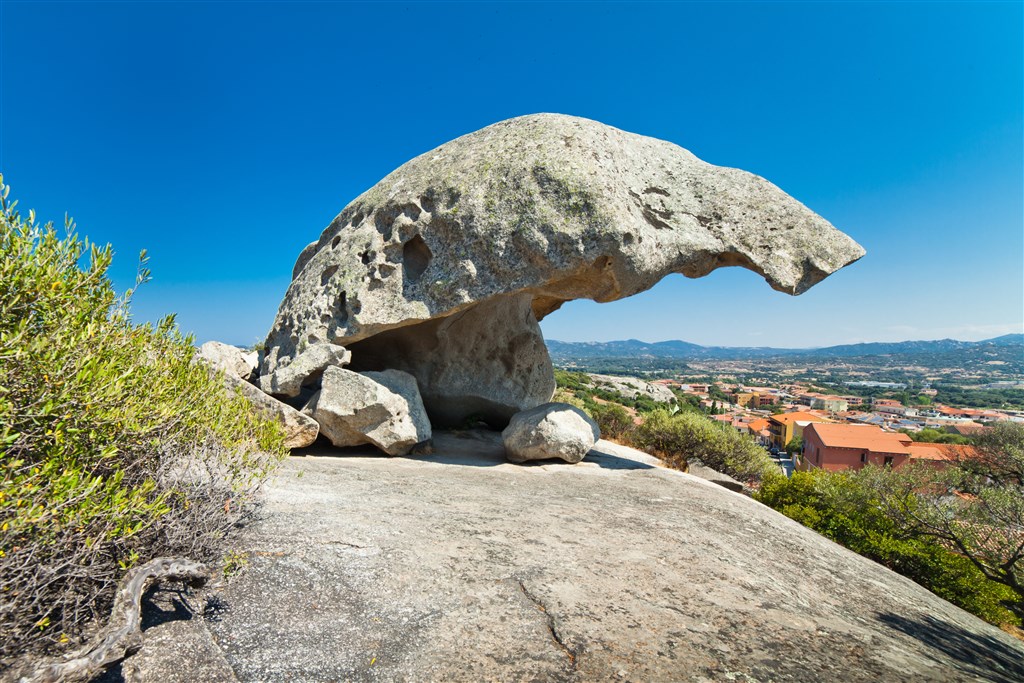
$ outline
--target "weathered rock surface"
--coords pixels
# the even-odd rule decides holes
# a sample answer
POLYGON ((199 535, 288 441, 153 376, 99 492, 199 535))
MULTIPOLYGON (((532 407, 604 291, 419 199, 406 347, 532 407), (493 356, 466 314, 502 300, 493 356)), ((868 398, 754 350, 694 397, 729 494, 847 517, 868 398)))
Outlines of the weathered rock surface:
POLYGON ((268 394, 290 397, 298 396, 304 386, 308 386, 319 380, 325 369, 330 366, 341 367, 347 364, 351 358, 350 352, 343 347, 328 343, 313 343, 285 364, 281 364, 272 374, 260 376, 260 388, 268 394))
POLYGON ((284 428, 286 437, 285 444, 288 448, 299 448, 311 445, 316 439, 319 432, 319 426, 315 420, 290 406, 268 395, 252 384, 239 378, 226 374, 225 378, 229 388, 238 390, 266 415, 275 420, 284 428))
POLYGON ((515 414, 501 435, 508 460, 516 463, 557 458, 570 463, 578 463, 593 447, 600 437, 600 430, 595 421, 579 408, 565 403, 547 403, 515 414))
MULTIPOLYGON (((588 120, 551 113, 510 119, 457 139, 404 164, 346 207, 312 244, 302 250, 267 344, 260 374, 269 375, 295 358, 301 344, 329 342, 349 347, 360 342, 358 353, 371 353, 379 334, 405 327, 402 344, 430 344, 437 336, 439 321, 501 295, 527 295, 537 321, 572 298, 611 301, 644 291, 672 272, 696 278, 722 266, 743 266, 760 274, 776 289, 796 295, 865 253, 860 246, 768 181, 743 171, 709 165, 673 143, 633 134, 588 120)), ((478 348, 483 357, 504 355, 518 328, 511 323, 493 336, 496 348, 478 348)), ((526 383, 521 394, 509 394, 497 402, 502 406, 529 405, 533 383, 526 383)), ((433 384, 421 380, 437 371, 436 361, 430 369, 404 366, 421 381, 423 396, 435 397, 433 384)), ((495 364, 482 363, 474 378, 486 384, 495 364)), ((522 323, 523 345, 535 344, 532 322, 522 323)), ((428 398, 432 412, 439 413, 438 403, 428 398)), ((382 346, 396 343, 393 337, 381 339, 382 346)))
POLYGON ((540 329, 531 309, 532 298, 528 294, 496 297, 464 311, 415 326, 398 328, 352 346, 353 370, 379 370, 395 368, 414 375, 420 387, 424 403, 433 423, 440 426, 461 426, 471 415, 503 428, 516 412, 550 401, 555 388, 550 358, 540 329))
POLYGON ((197 357, 213 367, 233 376, 249 381, 257 371, 258 355, 255 351, 247 351, 241 348, 216 341, 210 341, 201 345, 197 352, 197 357))
MULTIPOLYGON (((206 625, 239 681, 774 681, 840 683, 979 681, 1014 683, 1024 680, 1024 644, 875 563, 854 554, 752 500, 686 474, 664 469, 650 456, 603 441, 580 464, 508 464, 498 436, 469 433, 463 439, 439 431, 433 457, 394 460, 371 455, 330 457, 330 450, 291 459, 266 488, 265 516, 248 529, 240 550, 248 551, 249 564, 215 594, 224 610, 206 625)), ((142 683, 164 683, 156 672, 142 683)))
POLYGON ((415 445, 431 439, 431 426, 413 376, 399 370, 359 373, 332 366, 324 370, 321 388, 302 411, 319 422, 321 432, 337 447, 372 444, 390 455, 407 455, 415 445))
POLYGON ((728 475, 706 466, 700 460, 692 459, 687 462, 687 472, 692 475, 713 483, 735 492, 742 492, 744 488, 742 483, 728 475))
POLYGON ((596 374, 589 374, 596 388, 605 388, 619 393, 626 397, 635 399, 640 396, 645 396, 659 402, 670 403, 676 399, 675 394, 666 386, 645 381, 637 378, 596 374))

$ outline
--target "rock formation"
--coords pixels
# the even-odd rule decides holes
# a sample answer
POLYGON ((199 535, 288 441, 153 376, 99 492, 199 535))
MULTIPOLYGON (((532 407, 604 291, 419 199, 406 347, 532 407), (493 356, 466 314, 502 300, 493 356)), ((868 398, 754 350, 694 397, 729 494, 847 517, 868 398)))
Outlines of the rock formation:
POLYGON ((303 412, 313 417, 320 426, 321 432, 336 446, 341 447, 372 444, 390 455, 406 455, 417 444, 431 439, 431 427, 422 403, 415 378, 405 372, 394 370, 361 374, 331 366, 325 370, 322 377, 322 388, 313 396, 303 412))
POLYGON ((268 418, 277 421, 285 432, 285 446, 289 448, 300 448, 313 444, 319 434, 319 426, 314 419, 265 393, 248 380, 253 379, 257 367, 257 354, 240 348, 216 341, 205 342, 197 351, 195 358, 215 369, 222 371, 225 383, 229 390, 239 392, 268 418))
POLYGON ((225 374, 225 378, 229 389, 236 389, 267 417, 276 421, 281 425, 285 433, 285 446, 289 448, 301 448, 313 444, 319 434, 319 424, 312 418, 303 414, 289 405, 269 396, 252 384, 233 376, 225 374))
POLYGON ((634 399, 643 396, 662 403, 670 403, 676 399, 675 394, 666 386, 645 381, 637 378, 620 376, 616 376, 588 373, 596 388, 602 388, 619 393, 625 397, 634 399))
MULTIPOLYGON (((504 121, 456 139, 401 166, 346 207, 296 261, 292 281, 267 340, 260 375, 277 377, 300 358, 302 350, 330 343, 351 349, 353 370, 401 369, 415 376, 434 424, 454 425, 476 415, 501 428, 515 412, 549 401, 554 381, 537 322, 572 298, 612 301, 644 291, 672 272, 698 278, 721 266, 743 266, 760 274, 777 290, 796 295, 864 254, 860 246, 768 181, 741 170, 712 166, 673 144, 571 116, 541 114, 504 121)), ((309 374, 300 366, 290 374, 311 385, 322 366, 309 374)))
POLYGON ((248 381, 256 374, 258 365, 258 354, 254 351, 248 351, 244 349, 217 341, 208 341, 200 346, 196 355, 210 365, 231 375, 248 381))
POLYGON ((547 403, 514 415, 502 434, 507 460, 517 463, 529 461, 558 458, 570 463, 577 463, 583 459, 600 437, 599 427, 585 412, 574 406, 563 403, 547 403))

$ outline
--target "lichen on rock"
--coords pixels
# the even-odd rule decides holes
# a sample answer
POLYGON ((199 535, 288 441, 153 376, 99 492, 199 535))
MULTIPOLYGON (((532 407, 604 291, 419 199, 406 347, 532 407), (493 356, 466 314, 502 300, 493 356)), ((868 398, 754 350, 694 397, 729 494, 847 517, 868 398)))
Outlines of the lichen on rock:
POLYGON ((539 320, 571 299, 586 298, 603 303, 642 292, 673 272, 698 278, 721 266, 741 266, 759 273, 777 290, 797 295, 865 253, 858 244, 768 181, 744 171, 710 165, 672 143, 622 131, 593 121, 564 115, 540 114, 500 122, 445 144, 404 164, 347 206, 297 259, 292 281, 267 340, 260 375, 268 376, 289 364, 307 345, 332 344, 353 349, 352 368, 401 368, 416 377, 429 414, 448 425, 480 413, 500 428, 513 413, 549 401, 554 385, 546 351, 539 352, 539 320), (461 325, 474 353, 454 350, 460 339, 450 332, 461 325), (514 308, 516 315, 496 316, 481 306, 514 308), (417 351, 399 358, 392 350, 400 347, 417 351), (530 316, 517 315, 524 301, 530 316), (504 363, 519 356, 527 363, 504 363))

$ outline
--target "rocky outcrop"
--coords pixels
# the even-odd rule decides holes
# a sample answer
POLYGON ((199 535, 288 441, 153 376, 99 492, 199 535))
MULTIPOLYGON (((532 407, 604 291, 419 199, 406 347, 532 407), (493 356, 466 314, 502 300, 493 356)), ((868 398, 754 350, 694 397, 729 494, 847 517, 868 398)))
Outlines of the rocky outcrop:
POLYGON ((466 310, 419 325, 398 328, 352 346, 353 370, 379 370, 395 368, 415 375, 432 422, 439 426, 460 426, 471 416, 484 420, 499 428, 505 426, 514 413, 550 401, 555 388, 550 359, 540 328, 532 312, 530 295, 498 296, 466 310))
POLYGON ((675 394, 666 386, 645 381, 637 378, 595 374, 588 374, 597 389, 606 389, 616 392, 628 398, 635 399, 641 396, 647 397, 659 402, 670 403, 676 400, 675 394))
POLYGON ((250 383, 231 375, 225 374, 225 378, 229 388, 237 390, 251 402, 254 406, 268 417, 277 421, 285 431, 285 446, 292 449, 304 447, 312 444, 316 439, 319 432, 319 426, 315 420, 292 407, 266 394, 258 388, 250 383))
POLYGON ((735 492, 742 492, 744 488, 743 484, 739 481, 728 475, 720 472, 704 465, 700 460, 692 459, 687 462, 687 472, 692 475, 713 483, 735 492))
POLYGON ((342 367, 350 361, 351 353, 343 347, 328 343, 315 343, 299 353, 286 364, 281 364, 272 374, 260 376, 260 386, 265 393, 288 397, 298 396, 304 386, 308 386, 318 381, 328 366, 342 367))
MULTIPOLYGON (((645 291, 671 272, 698 278, 721 266, 742 266, 761 274, 774 289, 797 295, 864 253, 860 246, 770 182, 744 171, 707 164, 679 146, 575 117, 541 114, 504 121, 450 142, 403 165, 347 206, 296 261, 292 281, 267 340, 261 375, 272 377, 295 360, 305 345, 335 344, 353 348, 353 367, 377 369, 400 366, 418 379, 429 412, 448 424, 483 411, 500 423, 513 410, 543 403, 552 370, 537 349, 539 334, 535 323, 570 299, 587 298, 603 303, 645 291), (471 364, 453 344, 452 328, 467 327, 475 345, 471 364), (412 358, 394 351, 403 348, 435 350, 412 358), (516 314, 497 318, 485 306, 506 307, 516 314), (528 302, 530 315, 520 315, 528 302)), ((269 381, 263 388, 277 394, 286 383, 269 381)))
POLYGON ((250 563, 229 581, 216 583, 211 603, 231 606, 212 619, 193 618, 197 629, 208 630, 240 681, 623 681, 842 683, 981 681, 1017 683, 1024 679, 1024 643, 955 607, 915 583, 845 549, 763 505, 686 474, 660 467, 649 456, 602 440, 582 463, 524 467, 507 463, 497 434, 438 432, 433 456, 395 463, 368 452, 338 459, 330 453, 289 459, 265 489, 265 513, 242 531, 250 563))
POLYGON ((407 455, 414 446, 431 439, 431 426, 420 397, 415 378, 399 370, 359 373, 331 366, 324 371, 319 392, 315 394, 303 410, 305 414, 312 416, 320 426, 321 432, 336 446, 342 447, 371 444, 390 455, 407 455))
POLYGON ((255 351, 247 351, 241 348, 216 341, 210 341, 201 345, 196 353, 197 357, 213 367, 223 371, 228 374, 248 381, 257 373, 258 355, 255 351))
POLYGON ((514 415, 502 434, 502 439, 508 460, 516 463, 557 458, 570 463, 577 463, 583 459, 600 437, 599 427, 585 412, 574 406, 563 403, 547 403, 514 415))

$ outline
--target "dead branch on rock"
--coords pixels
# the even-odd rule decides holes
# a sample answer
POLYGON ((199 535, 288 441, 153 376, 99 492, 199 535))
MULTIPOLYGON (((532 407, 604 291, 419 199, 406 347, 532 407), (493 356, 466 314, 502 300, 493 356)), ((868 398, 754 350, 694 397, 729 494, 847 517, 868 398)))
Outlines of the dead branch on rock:
POLYGON ((115 599, 108 626, 96 636, 90 644, 63 657, 58 661, 42 665, 26 676, 20 678, 20 683, 49 683, 87 681, 111 665, 138 651, 142 643, 141 620, 141 601, 144 594, 154 583, 167 580, 184 581, 194 586, 203 585, 209 578, 209 572, 203 564, 184 558, 158 558, 129 571, 122 580, 115 599))

